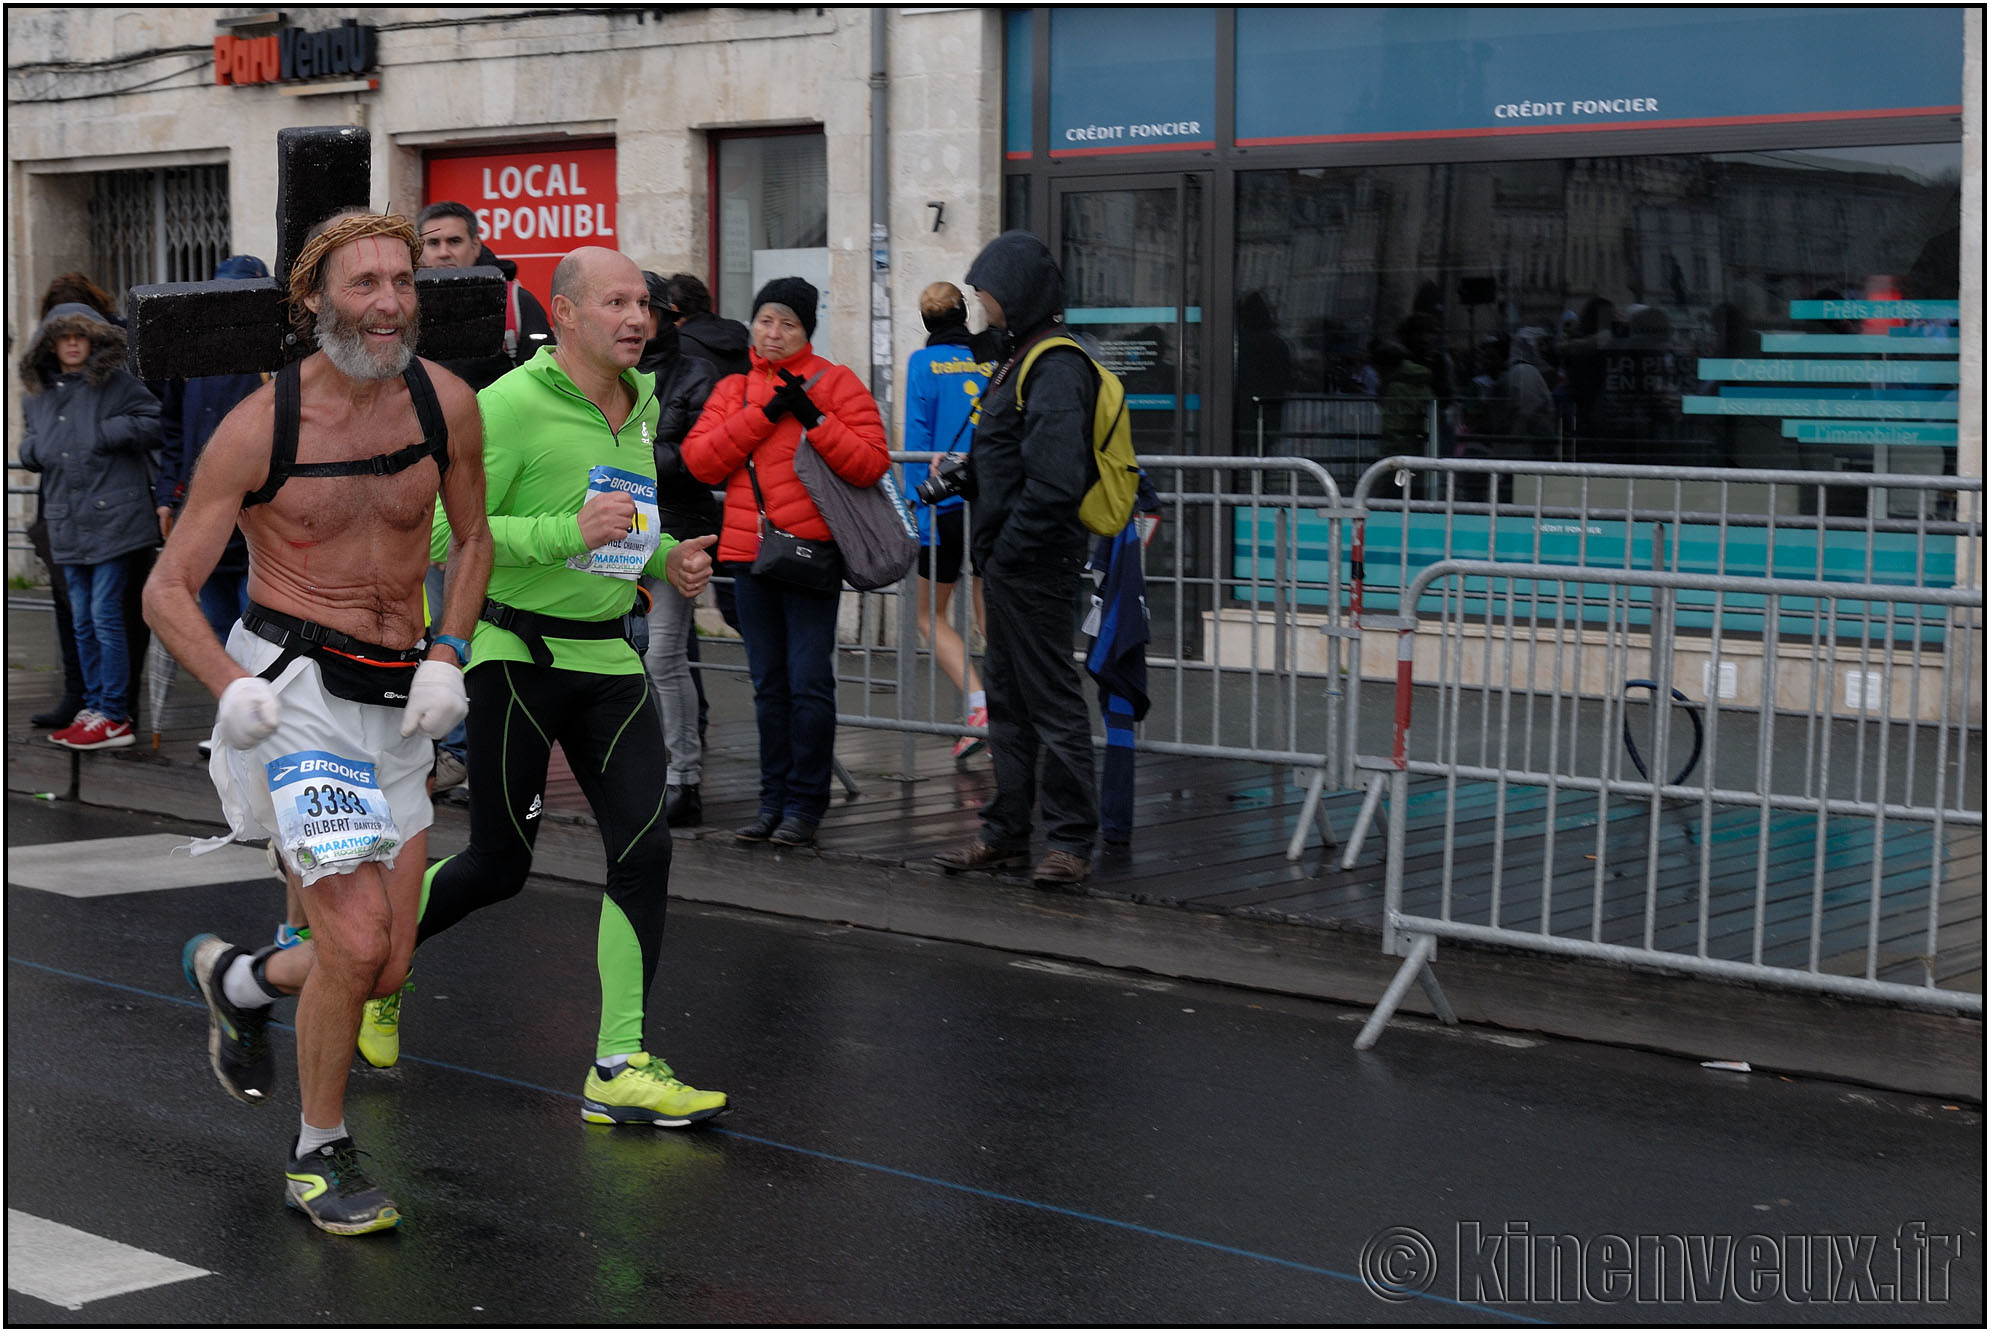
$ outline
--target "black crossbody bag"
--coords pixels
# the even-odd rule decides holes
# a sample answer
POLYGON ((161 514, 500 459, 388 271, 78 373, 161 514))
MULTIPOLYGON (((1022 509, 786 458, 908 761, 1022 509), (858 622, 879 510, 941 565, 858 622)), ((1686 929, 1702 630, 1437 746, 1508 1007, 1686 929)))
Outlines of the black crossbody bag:
POLYGON ((818 592, 831 592, 839 589, 843 579, 842 559, 833 541, 801 537, 774 526, 767 516, 764 498, 750 457, 745 465, 755 494, 759 523, 759 545, 751 566, 752 573, 818 592))

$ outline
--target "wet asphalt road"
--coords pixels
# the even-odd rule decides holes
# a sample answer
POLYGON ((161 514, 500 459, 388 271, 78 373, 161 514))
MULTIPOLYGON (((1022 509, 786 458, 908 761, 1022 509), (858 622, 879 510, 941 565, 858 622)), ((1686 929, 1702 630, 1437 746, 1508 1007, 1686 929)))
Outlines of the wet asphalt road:
MULTIPOLYGON (((346 1119, 407 1218, 398 1232, 349 1239, 323 1235, 281 1204, 281 1160, 297 1119, 290 1030, 276 1032, 282 1083, 271 1107, 242 1106, 221 1093, 205 1063, 205 1012, 179 976, 179 944, 198 929, 260 943, 281 910, 280 888, 264 880, 79 899, 11 886, 7 896, 7 1207, 206 1269, 210 1275, 62 1309, 9 1287, 8 1323, 437 1324, 1640 1322, 1983 1322, 1983 1121, 1979 1110, 1829 1084, 1725 1073, 1642 1053, 1404 1022, 1367 1056, 1351 1051, 1360 1011, 717 909, 675 906, 651 1011, 651 1043, 689 1082, 730 1092, 733 1112, 691 1132, 585 1126, 578 1105, 596 1018, 595 894, 535 879, 516 901, 473 917, 421 953, 396 1069, 355 1068, 346 1119), (1385 1300, 1363 1283, 1363 1266, 1419 1288, 1385 1300), (1661 1257, 1694 1254, 1698 1276, 1661 1257)), ((170 821, 7 798, 9 847, 180 829, 170 821)))

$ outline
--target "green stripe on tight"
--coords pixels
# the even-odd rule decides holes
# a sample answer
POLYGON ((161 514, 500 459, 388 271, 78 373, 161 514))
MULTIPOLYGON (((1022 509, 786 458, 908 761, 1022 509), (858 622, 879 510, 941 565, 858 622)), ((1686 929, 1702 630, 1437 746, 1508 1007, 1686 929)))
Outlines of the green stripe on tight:
POLYGON ((601 1021, 597 1041, 597 1057, 619 1054, 632 1054, 643 1051, 644 996, 642 947, 630 922, 621 908, 604 894, 598 936, 598 965, 602 996, 601 1021))

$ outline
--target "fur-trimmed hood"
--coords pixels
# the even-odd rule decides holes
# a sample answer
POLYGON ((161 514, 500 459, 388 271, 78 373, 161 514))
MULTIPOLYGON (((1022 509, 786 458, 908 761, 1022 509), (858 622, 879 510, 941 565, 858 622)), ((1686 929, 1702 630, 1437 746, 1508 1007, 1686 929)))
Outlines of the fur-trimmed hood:
POLYGON ((107 383, 114 372, 124 368, 126 356, 126 332, 89 306, 78 303, 66 303, 54 307, 36 330, 20 361, 20 379, 27 393, 36 395, 53 382, 60 372, 55 350, 56 338, 68 334, 81 334, 90 338, 93 351, 82 373, 88 383, 99 386, 107 383))

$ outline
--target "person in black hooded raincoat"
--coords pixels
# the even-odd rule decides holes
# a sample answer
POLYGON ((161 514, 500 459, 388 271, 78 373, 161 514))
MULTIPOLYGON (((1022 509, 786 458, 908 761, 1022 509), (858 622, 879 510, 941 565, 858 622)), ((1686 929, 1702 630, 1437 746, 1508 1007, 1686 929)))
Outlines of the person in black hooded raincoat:
POLYGON ((1082 674, 1071 656, 1090 537, 1078 515, 1079 504, 1095 475, 1090 439, 1098 373, 1077 348, 1053 347, 1032 363, 1020 404, 1016 374, 1032 344, 1063 331, 1064 282, 1044 242, 1026 231, 1009 231, 988 244, 966 274, 993 327, 1007 329, 1012 347, 984 390, 970 458, 972 476, 970 556, 983 581, 987 620, 983 673, 997 793, 983 809, 979 839, 935 859, 947 871, 1009 868, 1027 863, 1033 816, 1040 806, 1048 850, 1033 872, 1040 886, 1072 886, 1087 877, 1099 822, 1090 717, 1082 674))

